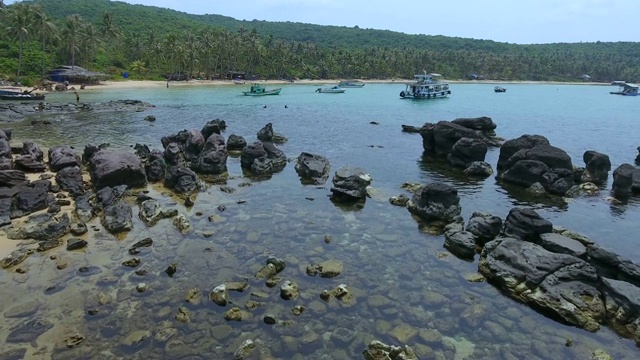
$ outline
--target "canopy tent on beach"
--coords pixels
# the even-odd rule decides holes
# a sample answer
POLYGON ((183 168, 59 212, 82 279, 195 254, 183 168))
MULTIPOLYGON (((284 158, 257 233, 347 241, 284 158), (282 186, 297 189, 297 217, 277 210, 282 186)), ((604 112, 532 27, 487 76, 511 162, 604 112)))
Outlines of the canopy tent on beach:
POLYGON ((104 73, 94 72, 78 66, 71 66, 65 65, 49 71, 48 75, 51 80, 62 83, 66 81, 70 83, 97 83, 101 80, 106 80, 110 78, 110 76, 104 73))

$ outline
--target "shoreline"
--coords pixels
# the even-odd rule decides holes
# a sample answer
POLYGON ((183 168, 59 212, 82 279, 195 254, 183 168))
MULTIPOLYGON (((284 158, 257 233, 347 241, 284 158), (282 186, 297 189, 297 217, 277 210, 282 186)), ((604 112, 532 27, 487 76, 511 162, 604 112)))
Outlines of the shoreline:
MULTIPOLYGON (((209 86, 230 86, 245 87, 254 82, 269 85, 314 85, 335 84, 342 80, 339 79, 321 80, 302 79, 291 82, 284 80, 265 80, 247 81, 243 84, 234 84, 233 80, 201 80, 173 81, 169 82, 169 87, 186 87, 209 86)), ((73 89, 68 89, 71 91, 89 91, 119 89, 142 89, 167 88, 167 81, 147 80, 125 80, 123 81, 104 81, 99 84, 93 85, 86 85, 85 90, 73 89)), ((585 85, 610 86, 610 83, 582 82, 531 81, 472 80, 445 80, 453 84, 524 84, 559 85, 585 85)), ((395 79, 381 80, 377 79, 375 80, 359 80, 366 84, 404 84, 412 79, 395 79)), ((70 86, 76 88, 76 84, 70 86)))

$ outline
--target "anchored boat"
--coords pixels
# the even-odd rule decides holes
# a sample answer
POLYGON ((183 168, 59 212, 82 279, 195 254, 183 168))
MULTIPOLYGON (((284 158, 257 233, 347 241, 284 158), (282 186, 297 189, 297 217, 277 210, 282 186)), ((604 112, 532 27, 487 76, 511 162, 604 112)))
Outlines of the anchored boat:
POLYGON ((343 93, 347 90, 343 89, 342 89, 337 85, 336 85, 332 87, 318 88, 316 91, 316 92, 321 93, 343 93))
POLYGON ((624 82, 620 82, 616 81, 617 82, 611 83, 619 86, 619 90, 614 92, 614 91, 610 92, 610 94, 613 94, 627 96, 638 96, 639 94, 639 90, 640 86, 638 85, 624 82))
POLYGON ((499 86, 495 86, 494 88, 494 92, 506 92, 506 88, 501 87, 499 86))
POLYGON ((246 96, 256 96, 275 95, 279 95, 282 89, 283 88, 279 88, 267 90, 262 84, 261 84, 256 83, 252 84, 249 91, 246 91, 242 93, 246 96))
POLYGON ((365 83, 361 81, 357 80, 344 80, 339 82, 338 86, 342 88, 360 88, 364 87, 365 83))
POLYGON ((406 84, 406 89, 400 92, 400 97, 403 98, 423 99, 440 98, 445 97, 451 94, 449 83, 441 81, 440 79, 442 75, 433 73, 429 74, 425 73, 423 74, 418 74, 414 76, 414 81, 406 84))

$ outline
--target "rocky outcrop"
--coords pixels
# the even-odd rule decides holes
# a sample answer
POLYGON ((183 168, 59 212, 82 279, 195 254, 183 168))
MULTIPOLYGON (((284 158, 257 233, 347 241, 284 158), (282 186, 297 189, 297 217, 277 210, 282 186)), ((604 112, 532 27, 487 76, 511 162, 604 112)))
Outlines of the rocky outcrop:
POLYGON ((77 166, 71 167, 66 167, 61 170, 56 174, 55 178, 57 183, 61 190, 68 191, 73 198, 83 194, 85 190, 82 175, 81 169, 77 166))
POLYGON ((203 148, 198 158, 196 171, 200 173, 217 175, 225 173, 227 170, 227 163, 226 165, 228 154, 224 137, 217 133, 212 133, 207 139, 203 148))
POLYGON ((227 140, 227 147, 228 151, 242 151, 247 144, 246 140, 241 136, 233 134, 230 134, 227 140))
POLYGON ((320 155, 303 152, 298 156, 295 169, 303 184, 323 185, 328 178, 330 169, 329 160, 320 155))
POLYGON ((571 159, 564 150, 549 145, 546 138, 536 135, 524 135, 519 138, 505 142, 501 149, 498 164, 499 173, 498 177, 506 182, 516 184, 527 188, 539 183, 549 194, 564 195, 574 184, 574 174, 571 159))
POLYGON ((11 211, 11 218, 17 218, 28 215, 37 211, 45 209, 55 202, 53 194, 49 193, 51 186, 51 182, 48 180, 37 180, 17 189, 17 193, 14 194, 12 198, 11 211))
POLYGON ((465 230, 473 234, 481 245, 496 238, 500 233, 502 229, 503 223, 502 219, 499 217, 491 214, 480 212, 474 212, 468 222, 465 230))
POLYGON ((227 126, 225 121, 220 119, 215 119, 210 121, 205 124, 200 132, 205 140, 205 141, 213 134, 217 134, 219 135, 225 130, 227 126))
POLYGON ((421 127, 414 126, 408 125, 401 125, 402 129, 402 132, 411 133, 420 133, 420 131, 421 127))
POLYGON ((543 218, 531 208, 517 208, 511 209, 505 221, 501 234, 505 237, 510 237, 524 240, 536 243, 539 241, 541 234, 550 233, 553 231, 553 226, 550 222, 543 218))
POLYGON ((108 186, 126 185, 129 187, 137 187, 146 185, 146 173, 141 161, 135 154, 125 151, 107 148, 100 150, 91 156, 89 163, 89 170, 93 184, 96 190, 108 186))
POLYGON ((128 231, 133 228, 132 213, 132 207, 121 201, 113 205, 107 206, 104 210, 104 216, 102 223, 106 230, 113 234, 117 234, 121 232, 128 231))
POLYGON ((57 103, 43 102, 41 107, 38 107, 37 112, 34 108, 34 104, 26 103, 21 103, 3 104, 0 108, 0 122, 4 123, 21 121, 33 114, 46 115, 67 114, 81 112, 100 112, 123 111, 142 111, 155 105, 138 100, 112 100, 112 101, 96 103, 88 103, 84 102, 80 103, 57 103))
POLYGON ((423 148, 425 152, 432 153, 441 156, 446 156, 451 152, 455 143, 463 138, 478 139, 479 137, 475 131, 454 123, 446 121, 441 121, 435 124, 428 123, 424 124, 420 131, 423 141, 423 148))
POLYGON ((447 160, 451 165, 462 168, 467 168, 474 162, 484 162, 486 154, 488 150, 487 145, 479 139, 468 138, 464 137, 457 141, 453 146, 450 153, 447 156, 447 160))
POLYGON ((357 201, 366 199, 367 195, 367 188, 371 183, 372 180, 370 175, 365 173, 362 169, 350 167, 344 167, 336 171, 332 180, 333 186, 330 190, 332 194, 331 199, 335 201, 357 201))
POLYGON ((272 125, 272 123, 267 123, 263 128, 258 131, 257 135, 257 139, 264 142, 271 142, 273 141, 274 133, 272 125))
POLYGON ((285 154, 272 143, 268 142, 257 141, 252 144, 250 144, 243 148, 241 156, 241 164, 242 168, 249 171, 255 175, 260 176, 273 174, 283 170, 287 162, 285 154))
POLYGON ((21 152, 19 156, 14 159, 14 167, 19 170, 23 170, 27 172, 42 172, 46 170, 46 166, 43 159, 44 155, 40 147, 32 141, 27 141, 23 143, 23 147, 21 152))
POLYGON ((178 192, 178 193, 188 195, 193 193, 199 189, 199 180, 197 174, 192 170, 183 166, 172 166, 168 168, 164 181, 165 186, 178 192))
POLYGON ((617 199, 625 201, 632 194, 633 178, 634 174, 637 170, 633 165, 625 163, 616 168, 613 173, 613 179, 612 190, 613 196, 617 199))
POLYGON ((611 163, 609 157, 606 155, 592 150, 588 150, 583 155, 583 159, 586 165, 585 169, 581 176, 581 183, 590 182, 599 185, 603 185, 608 180, 608 174, 611 169, 611 163))
POLYGON ((80 167, 82 164, 80 156, 72 147, 65 145, 61 146, 54 146, 49 149, 48 154, 49 164, 51 171, 58 171, 65 167, 72 166, 76 166, 80 167))
POLYGON ((427 223, 439 223, 443 225, 454 222, 461 222, 460 214, 461 212, 460 200, 457 189, 448 184, 440 182, 434 182, 426 185, 419 191, 415 193, 407 205, 408 210, 413 214, 417 216, 427 223))

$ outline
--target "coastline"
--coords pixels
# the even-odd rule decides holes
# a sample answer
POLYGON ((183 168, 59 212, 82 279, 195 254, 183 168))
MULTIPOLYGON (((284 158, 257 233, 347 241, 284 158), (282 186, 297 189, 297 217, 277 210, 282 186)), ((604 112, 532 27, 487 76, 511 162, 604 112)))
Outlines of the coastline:
MULTIPOLYGON (((285 80, 267 80, 247 81, 241 85, 234 84, 233 80, 199 80, 177 81, 169 82, 169 87, 223 86, 235 86, 239 87, 248 86, 253 82, 269 85, 318 85, 339 83, 340 79, 320 80, 302 79, 304 80, 296 80, 292 83, 285 80)), ((87 85, 85 90, 77 90, 80 91, 102 90, 117 89, 143 89, 162 88, 167 86, 167 81, 143 80, 127 80, 123 81, 104 81, 97 85, 87 85)), ((566 82, 544 81, 512 81, 490 80, 445 80, 450 83, 463 84, 537 84, 560 85, 611 85, 607 83, 585 82, 566 82)), ((376 79, 374 80, 359 80, 364 83, 369 84, 402 84, 412 81, 411 79, 388 79, 386 80, 376 79)))

